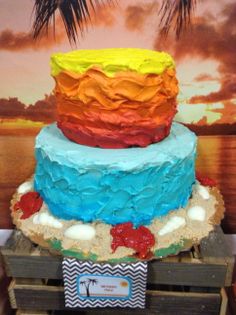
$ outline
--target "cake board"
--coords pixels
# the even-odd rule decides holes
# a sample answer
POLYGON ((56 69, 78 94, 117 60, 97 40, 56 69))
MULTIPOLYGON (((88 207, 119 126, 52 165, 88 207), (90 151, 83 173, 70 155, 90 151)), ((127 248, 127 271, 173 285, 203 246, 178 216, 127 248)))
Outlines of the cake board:
MULTIPOLYGON (((216 314, 221 315, 225 314, 227 299, 223 288, 231 285, 231 281, 234 263, 234 259, 225 241, 224 235, 220 227, 217 227, 208 237, 203 239, 199 246, 194 246, 188 251, 182 252, 178 255, 148 262, 148 284, 146 296, 146 310, 110 309, 95 309, 93 310, 83 309, 84 314, 96 314, 102 311, 105 314, 131 314, 135 312, 137 314, 173 314, 173 312, 185 315, 186 314, 216 314)), ((62 257, 58 255, 53 255, 48 251, 33 243, 28 239, 19 231, 15 230, 8 242, 1 250, 5 264, 7 275, 13 279, 9 287, 9 294, 12 308, 18 309, 18 315, 23 315, 36 314, 35 311, 39 314, 50 314, 46 311, 53 310, 64 310, 62 314, 66 314, 66 310, 64 306, 64 291, 62 277, 62 257)))

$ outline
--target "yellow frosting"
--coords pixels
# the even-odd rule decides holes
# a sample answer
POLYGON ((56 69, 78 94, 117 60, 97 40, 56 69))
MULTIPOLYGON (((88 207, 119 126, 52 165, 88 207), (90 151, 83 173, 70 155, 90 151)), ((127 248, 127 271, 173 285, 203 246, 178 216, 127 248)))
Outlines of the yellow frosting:
POLYGON ((135 71, 142 74, 154 73, 155 74, 162 74, 167 68, 175 68, 174 62, 171 56, 166 53, 143 49, 129 48, 110 48, 112 49, 88 50, 79 50, 66 53, 59 53, 51 55, 51 62, 52 76, 56 76, 63 71, 72 71, 75 73, 82 74, 91 68, 99 68, 109 77, 114 77, 116 73, 123 71, 135 71))

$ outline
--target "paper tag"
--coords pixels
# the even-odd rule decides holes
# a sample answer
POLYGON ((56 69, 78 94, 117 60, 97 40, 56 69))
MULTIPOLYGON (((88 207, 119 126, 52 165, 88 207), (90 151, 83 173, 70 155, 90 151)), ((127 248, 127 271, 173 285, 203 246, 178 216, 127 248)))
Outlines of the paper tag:
POLYGON ((65 293, 65 306, 70 308, 79 307, 120 307, 143 308, 145 307, 145 303, 147 271, 147 262, 139 262, 128 264, 123 263, 114 265, 111 265, 107 263, 100 264, 87 261, 79 261, 75 259, 64 258, 63 263, 63 273, 65 293))

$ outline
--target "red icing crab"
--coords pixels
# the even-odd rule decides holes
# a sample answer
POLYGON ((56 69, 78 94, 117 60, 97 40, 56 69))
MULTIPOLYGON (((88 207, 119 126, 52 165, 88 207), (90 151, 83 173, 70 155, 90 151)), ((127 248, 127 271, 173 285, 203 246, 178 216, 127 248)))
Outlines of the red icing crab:
POLYGON ((127 223, 119 224, 115 226, 110 230, 110 234, 111 234, 113 238, 111 246, 113 253, 119 246, 123 246, 134 249, 137 253, 139 258, 142 259, 147 258, 148 254, 150 253, 150 249, 154 246, 155 242, 155 238, 148 228, 141 226, 136 229, 133 228, 133 224, 130 222, 127 223))
POLYGON ((201 174, 197 171, 196 174, 196 178, 200 183, 200 184, 204 186, 215 187, 217 185, 216 181, 208 177, 201 174))
POLYGON ((14 207, 14 211, 16 211, 20 209, 23 213, 21 216, 21 219, 26 219, 28 218, 35 213, 39 211, 42 206, 43 202, 43 200, 37 192, 29 192, 21 196, 20 200, 16 203, 14 207))

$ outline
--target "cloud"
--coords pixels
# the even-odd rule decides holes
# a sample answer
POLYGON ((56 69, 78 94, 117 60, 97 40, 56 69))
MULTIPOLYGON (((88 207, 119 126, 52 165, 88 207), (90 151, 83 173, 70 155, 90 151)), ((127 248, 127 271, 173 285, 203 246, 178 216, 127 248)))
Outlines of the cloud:
POLYGON ((48 36, 45 32, 38 40, 34 40, 31 33, 21 32, 14 32, 11 30, 7 29, 0 32, 0 50, 14 51, 18 51, 32 49, 30 50, 46 49, 55 45, 63 41, 65 37, 64 38, 65 35, 61 32, 57 32, 56 36, 56 40, 54 37, 51 31, 50 33, 49 31, 48 36))
POLYGON ((118 6, 113 5, 115 4, 107 3, 108 4, 100 3, 95 9, 95 11, 91 10, 90 11, 90 22, 87 24, 91 24, 93 26, 103 26, 112 27, 116 22, 115 14, 117 10, 119 10, 118 6))
MULTIPOLYGON (((232 76, 223 82, 221 83, 221 87, 219 91, 210 93, 211 94, 205 95, 201 95, 192 97, 189 101, 189 103, 194 104, 200 103, 202 102, 207 103, 222 102, 233 99, 236 95, 236 76, 232 75, 232 76)), ((236 106, 235 108, 235 118, 236 116, 236 106)))
MULTIPOLYGON (((61 17, 57 14, 55 25, 56 32, 54 37, 53 25, 50 26, 48 32, 43 32, 38 40, 34 40, 31 32, 14 32, 13 30, 9 29, 2 30, 0 33, 0 50, 5 50, 15 52, 25 50, 39 50, 47 49, 54 46, 59 44, 66 40, 67 37, 61 17)), ((95 10, 90 8, 90 18, 83 22, 85 32, 82 34, 86 36, 86 32, 90 27, 100 27, 104 26, 109 27, 113 26, 116 22, 115 15, 115 11, 119 8, 109 3, 107 4, 101 4, 96 6, 95 10)), ((78 27, 78 37, 80 37, 80 31, 78 27)))
POLYGON ((213 81, 219 80, 218 79, 209 74, 205 73, 203 73, 201 74, 196 77, 195 77, 194 81, 197 82, 213 81))
POLYGON ((149 17, 155 13, 153 12, 158 12, 158 4, 155 0, 153 2, 142 4, 141 3, 136 5, 128 6, 125 11, 125 25, 128 30, 133 31, 138 31, 142 30, 149 17))
POLYGON ((219 80, 220 80, 221 87, 219 91, 205 95, 196 96, 191 98, 190 102, 195 103, 224 101, 229 100, 236 96, 236 90, 235 86, 236 82, 236 61, 235 57, 236 47, 236 3, 231 3, 225 6, 218 21, 212 15, 205 12, 204 17, 197 18, 190 31, 184 32, 179 40, 175 42, 171 37, 163 44, 159 36, 157 38, 154 44, 155 49, 159 50, 168 47, 176 60, 181 62, 187 58, 197 58, 205 60, 213 60, 219 63, 218 69, 220 76, 219 80))
MULTIPOLYGON (((214 113, 218 113, 221 114, 221 119, 217 121, 217 123, 232 124, 236 122, 235 120, 236 116, 236 103, 235 103, 231 101, 227 101, 222 105, 225 105, 221 108, 216 108, 212 110, 214 113)), ((234 131, 234 135, 236 130, 236 128, 234 131)))
POLYGON ((45 98, 36 102, 34 105, 27 106, 18 100, 18 98, 0 99, 0 119, 28 119, 32 121, 39 121, 47 123, 50 123, 56 120, 56 108, 55 97, 52 95, 45 95, 45 98))

